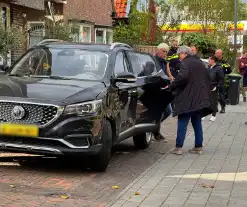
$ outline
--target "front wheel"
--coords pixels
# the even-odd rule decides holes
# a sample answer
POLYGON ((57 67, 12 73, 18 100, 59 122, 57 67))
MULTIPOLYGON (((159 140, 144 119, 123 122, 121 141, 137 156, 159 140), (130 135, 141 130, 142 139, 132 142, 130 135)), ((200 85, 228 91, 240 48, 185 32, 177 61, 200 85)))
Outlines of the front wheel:
POLYGON ((89 160, 89 164, 92 170, 99 172, 104 172, 107 168, 111 157, 112 141, 112 130, 111 125, 109 121, 106 121, 103 128, 103 131, 101 139, 102 139, 102 148, 98 155, 91 156, 89 160))
POLYGON ((136 148, 141 149, 145 149, 149 147, 152 141, 153 135, 153 133, 151 132, 146 132, 148 133, 141 134, 133 137, 134 144, 136 148))

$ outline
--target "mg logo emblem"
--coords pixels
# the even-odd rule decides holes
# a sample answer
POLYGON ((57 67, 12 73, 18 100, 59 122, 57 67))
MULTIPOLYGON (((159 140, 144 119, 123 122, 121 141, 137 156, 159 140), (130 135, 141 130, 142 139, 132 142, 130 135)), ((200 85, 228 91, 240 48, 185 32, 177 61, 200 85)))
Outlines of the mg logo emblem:
POLYGON ((12 115, 14 119, 15 118, 17 120, 18 120, 22 119, 25 115, 25 109, 21 106, 15 106, 12 111, 12 115))

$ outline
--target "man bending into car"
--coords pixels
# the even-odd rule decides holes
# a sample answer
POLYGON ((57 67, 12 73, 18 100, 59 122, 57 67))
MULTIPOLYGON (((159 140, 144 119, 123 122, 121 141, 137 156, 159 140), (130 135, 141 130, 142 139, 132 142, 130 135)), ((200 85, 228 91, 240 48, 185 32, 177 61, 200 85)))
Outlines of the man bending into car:
MULTIPOLYGON (((166 57, 167 59, 167 54, 169 50, 169 46, 167 44, 163 43, 162 43, 158 45, 157 50, 158 50, 156 55, 155 57, 157 61, 160 65, 161 69, 166 73, 166 68, 167 64, 166 57)), ((156 140, 160 140, 163 139, 166 143, 167 141, 167 139, 160 133, 161 123, 165 120, 171 115, 172 111, 172 108, 170 103, 166 108, 162 115, 161 120, 157 122, 158 126, 158 129, 154 134, 156 140)))

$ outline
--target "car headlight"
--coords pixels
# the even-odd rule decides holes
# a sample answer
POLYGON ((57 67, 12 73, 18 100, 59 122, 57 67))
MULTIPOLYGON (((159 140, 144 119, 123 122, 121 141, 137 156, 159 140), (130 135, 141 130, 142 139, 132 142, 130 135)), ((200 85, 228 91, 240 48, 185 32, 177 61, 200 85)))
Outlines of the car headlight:
POLYGON ((96 101, 85 102, 77 104, 70 105, 66 106, 63 113, 65 114, 69 114, 86 115, 92 115, 98 112, 101 107, 102 103, 102 100, 94 100, 96 101))

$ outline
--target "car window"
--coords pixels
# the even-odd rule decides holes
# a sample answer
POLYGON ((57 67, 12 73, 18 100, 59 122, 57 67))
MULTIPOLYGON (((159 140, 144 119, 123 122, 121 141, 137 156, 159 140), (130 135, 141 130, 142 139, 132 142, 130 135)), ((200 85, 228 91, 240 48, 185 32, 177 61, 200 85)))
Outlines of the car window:
POLYGON ((116 56, 114 71, 115 73, 119 73, 123 72, 128 71, 126 58, 125 57, 123 52, 118 52, 116 56))
POLYGON ((157 71, 157 68, 155 62, 151 56, 147 54, 138 53, 130 52, 128 53, 129 57, 132 67, 134 74, 135 74, 139 77, 144 76, 148 76, 152 74, 153 72, 157 71))
POLYGON ((45 51, 41 49, 39 50, 33 50, 28 53, 17 63, 15 67, 15 71, 18 71, 18 74, 27 75, 39 73, 45 65, 41 63, 45 62, 46 57, 45 55, 45 51))
POLYGON ((102 80, 104 76, 107 67, 108 59, 108 54, 104 52, 98 51, 93 51, 78 49, 54 48, 37 48, 29 51, 14 65, 10 73, 20 75, 28 75, 63 76, 76 79, 95 80, 102 80))

